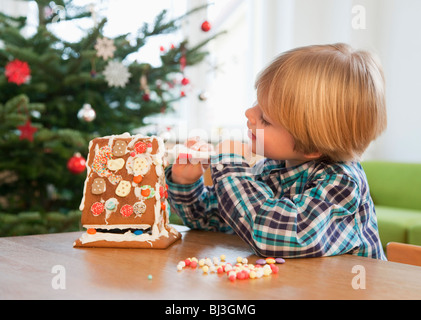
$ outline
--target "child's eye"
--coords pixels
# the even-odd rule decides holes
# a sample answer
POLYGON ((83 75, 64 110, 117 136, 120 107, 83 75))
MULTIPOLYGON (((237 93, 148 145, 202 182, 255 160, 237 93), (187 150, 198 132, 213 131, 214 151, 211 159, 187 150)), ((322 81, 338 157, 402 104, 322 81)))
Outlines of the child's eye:
POLYGON ((267 126, 272 125, 270 123, 263 118, 263 116, 260 117, 261 123, 264 125, 262 126, 267 126))

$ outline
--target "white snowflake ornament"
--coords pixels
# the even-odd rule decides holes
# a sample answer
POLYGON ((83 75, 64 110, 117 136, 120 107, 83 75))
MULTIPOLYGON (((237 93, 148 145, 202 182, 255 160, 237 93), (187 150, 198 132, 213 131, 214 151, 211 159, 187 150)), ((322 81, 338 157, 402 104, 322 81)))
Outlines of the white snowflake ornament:
POLYGON ((115 61, 110 61, 107 65, 103 73, 109 86, 120 87, 124 88, 128 82, 131 75, 127 67, 122 64, 121 62, 115 61))
POLYGON ((105 38, 97 38, 95 46, 95 48, 97 51, 97 55, 98 57, 102 57, 104 60, 108 60, 108 58, 112 58, 114 57, 114 53, 116 49, 115 44, 114 46, 114 41, 110 39, 103 37, 105 38))

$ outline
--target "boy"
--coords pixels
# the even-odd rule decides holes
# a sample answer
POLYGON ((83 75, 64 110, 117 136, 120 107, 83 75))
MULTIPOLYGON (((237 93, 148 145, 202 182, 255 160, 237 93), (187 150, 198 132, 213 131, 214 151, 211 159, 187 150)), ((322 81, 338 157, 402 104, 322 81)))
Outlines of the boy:
MULTIPOLYGON (((369 52, 357 51, 344 44, 334 44, 299 48, 286 52, 273 61, 259 76, 256 82, 257 104, 246 111, 247 123, 253 152, 264 150, 262 155, 266 158, 251 168, 241 154, 234 154, 236 143, 224 142, 218 146, 216 155, 211 157, 212 187, 205 187, 201 177, 205 168, 200 163, 174 164, 166 171, 169 188, 169 198, 173 207, 189 228, 237 233, 258 255, 288 258, 330 256, 346 253, 386 260, 380 240, 374 206, 370 194, 365 174, 358 160, 369 144, 385 130, 387 122, 383 71, 376 59, 369 52)), ((190 141, 197 149, 206 150, 209 145, 190 141)))

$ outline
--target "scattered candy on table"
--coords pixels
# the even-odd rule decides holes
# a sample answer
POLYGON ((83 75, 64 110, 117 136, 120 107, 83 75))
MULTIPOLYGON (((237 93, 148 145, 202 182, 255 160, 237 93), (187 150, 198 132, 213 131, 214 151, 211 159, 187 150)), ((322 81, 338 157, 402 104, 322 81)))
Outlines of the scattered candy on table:
POLYGON ((277 274, 279 271, 277 264, 284 264, 285 260, 281 258, 274 258, 258 259, 255 264, 248 264, 248 259, 240 257, 237 257, 235 265, 225 261, 225 255, 221 255, 219 259, 216 257, 211 258, 197 259, 196 257, 188 258, 179 262, 176 270, 181 271, 186 268, 196 269, 201 267, 203 274, 215 273, 220 274, 225 273, 230 281, 250 279, 256 279, 273 274, 277 274))

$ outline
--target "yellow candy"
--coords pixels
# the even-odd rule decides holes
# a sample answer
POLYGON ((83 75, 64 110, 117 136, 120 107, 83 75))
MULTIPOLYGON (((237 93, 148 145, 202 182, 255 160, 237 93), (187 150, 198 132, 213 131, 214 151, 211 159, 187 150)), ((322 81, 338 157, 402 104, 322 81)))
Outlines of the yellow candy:
POLYGON ((220 259, 221 261, 225 261, 226 257, 226 256, 222 254, 220 257, 220 259))
POLYGON ((255 279, 256 277, 256 272, 254 271, 250 271, 249 275, 250 279, 255 279))
POLYGON ((206 265, 205 264, 202 268, 203 273, 208 273, 209 269, 210 268, 206 265))
POLYGON ((274 264, 276 262, 274 258, 266 258, 266 262, 269 264, 274 264))
POLYGON ((237 262, 240 263, 242 262, 243 258, 241 257, 237 257, 237 262))

